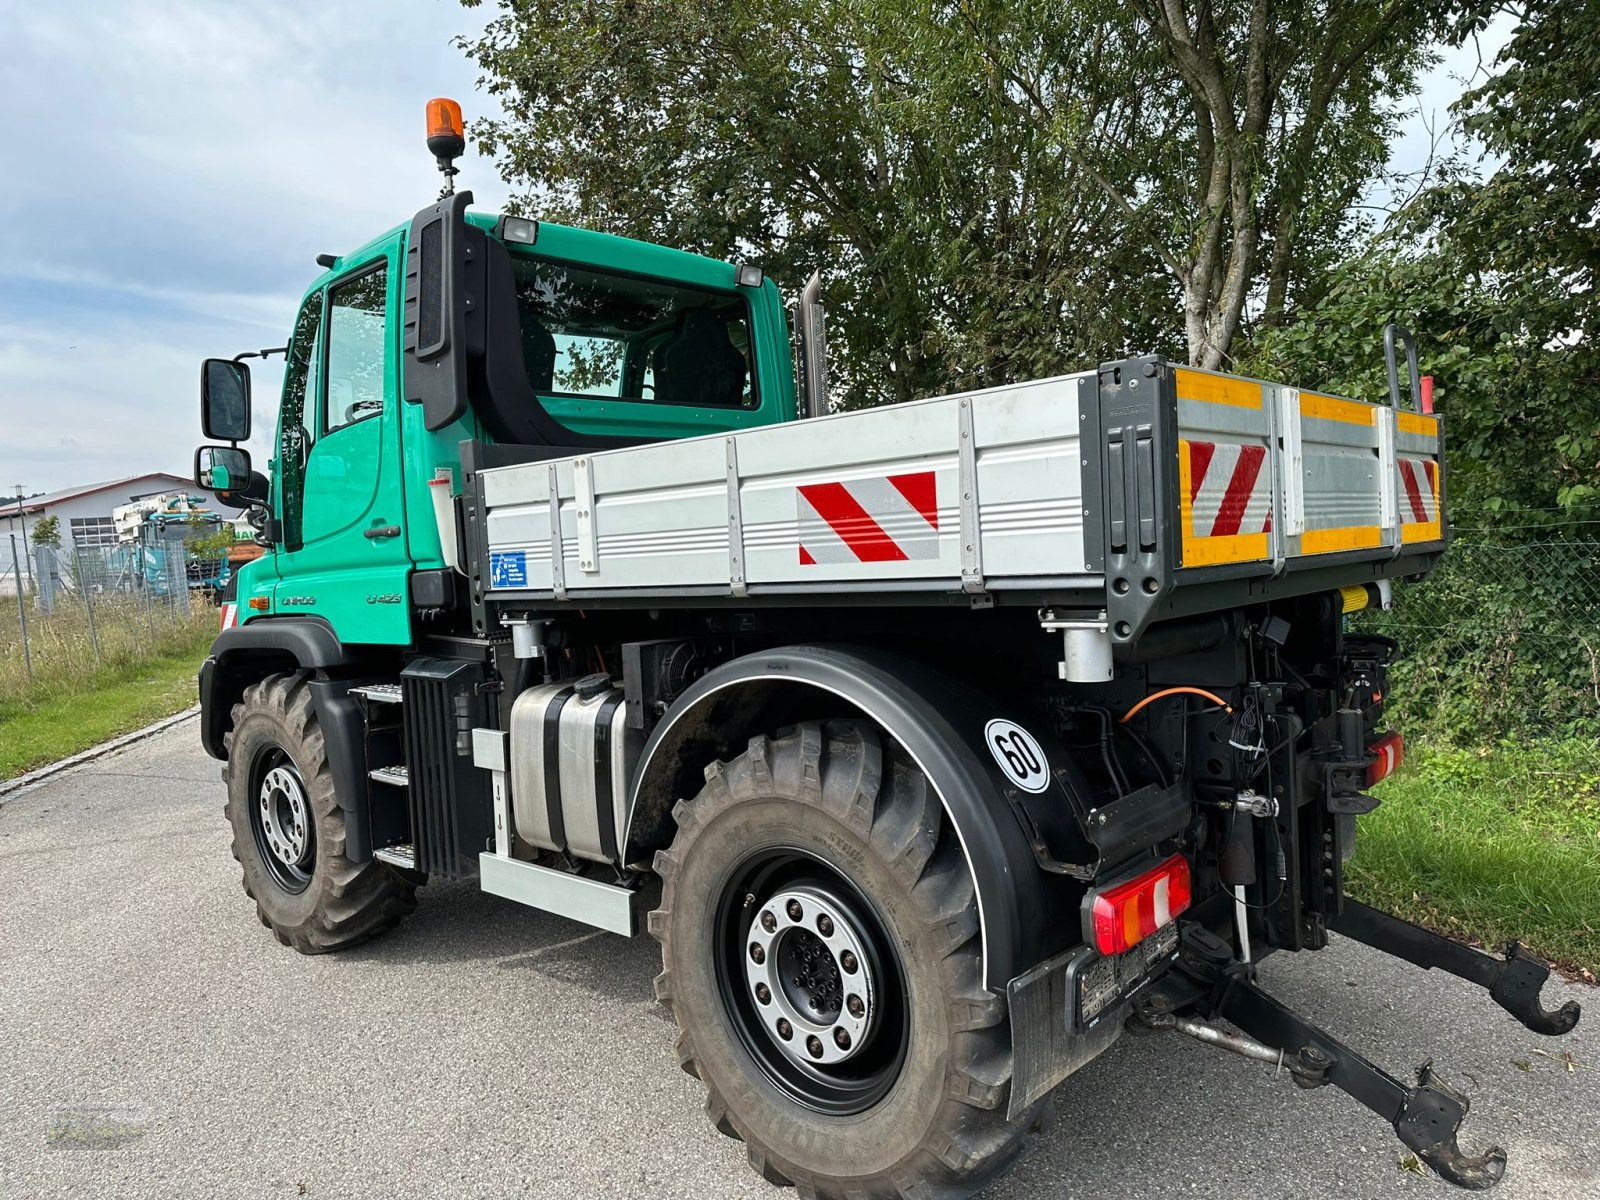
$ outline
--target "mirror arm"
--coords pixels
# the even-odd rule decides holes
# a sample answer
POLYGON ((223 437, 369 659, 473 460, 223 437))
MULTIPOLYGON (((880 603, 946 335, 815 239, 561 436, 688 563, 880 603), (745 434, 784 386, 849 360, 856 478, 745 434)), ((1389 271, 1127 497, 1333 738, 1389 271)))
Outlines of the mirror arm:
POLYGON ((258 358, 265 359, 273 355, 287 355, 289 347, 286 345, 281 347, 242 352, 234 356, 232 360, 237 363, 250 358, 258 358))

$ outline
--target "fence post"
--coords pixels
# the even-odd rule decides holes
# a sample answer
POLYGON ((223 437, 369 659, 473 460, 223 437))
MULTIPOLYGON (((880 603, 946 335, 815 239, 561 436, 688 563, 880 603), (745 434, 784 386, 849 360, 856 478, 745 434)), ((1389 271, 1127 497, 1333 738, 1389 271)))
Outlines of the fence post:
POLYGON ((78 577, 86 611, 91 642, 97 666, 102 662, 101 649, 96 626, 93 603, 90 594, 92 589, 85 567, 82 547, 74 545, 78 577))
POLYGON ((42 545, 35 547, 36 585, 37 600, 41 611, 46 615, 52 615, 55 610, 55 602, 57 567, 54 548, 42 545))
POLYGON ((31 653, 21 569, 19 561, 15 533, 9 535, 10 539, 13 573, 15 579, 18 610, 26 673, 30 683, 34 679, 31 661, 31 653))
POLYGON ((175 591, 176 613, 186 618, 191 612, 190 603, 191 599, 188 584, 188 565, 187 544, 181 537, 168 542, 168 559, 169 571, 175 591))

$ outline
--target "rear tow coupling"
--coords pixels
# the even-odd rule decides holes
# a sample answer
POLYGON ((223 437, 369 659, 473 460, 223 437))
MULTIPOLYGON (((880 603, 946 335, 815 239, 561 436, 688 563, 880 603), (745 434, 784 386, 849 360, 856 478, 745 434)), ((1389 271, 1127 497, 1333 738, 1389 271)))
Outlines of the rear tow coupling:
POLYGON ((1390 1122, 1400 1140, 1424 1163, 1446 1181, 1473 1190, 1487 1189, 1501 1180, 1506 1168, 1506 1152, 1496 1145, 1475 1156, 1462 1152, 1456 1138, 1470 1106, 1466 1096, 1436 1077, 1429 1061, 1419 1067, 1416 1086, 1410 1088, 1301 1018, 1248 981, 1242 973, 1229 973, 1214 1013, 1247 1032, 1237 1035, 1200 1019, 1161 1011, 1161 1001, 1138 1003, 1128 1022, 1133 1030, 1170 1030, 1287 1072, 1297 1087, 1310 1090, 1332 1083, 1390 1122))

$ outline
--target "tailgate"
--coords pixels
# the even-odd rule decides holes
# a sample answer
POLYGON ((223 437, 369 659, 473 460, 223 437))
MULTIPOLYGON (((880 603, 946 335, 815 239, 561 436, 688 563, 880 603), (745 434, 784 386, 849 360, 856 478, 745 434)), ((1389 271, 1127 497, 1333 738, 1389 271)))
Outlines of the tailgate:
POLYGON ((1311 564, 1394 560, 1405 547, 1443 542, 1440 420, 1438 416, 1189 368, 1175 368, 1179 509, 1179 568, 1183 570, 1239 564, 1280 572, 1311 564))

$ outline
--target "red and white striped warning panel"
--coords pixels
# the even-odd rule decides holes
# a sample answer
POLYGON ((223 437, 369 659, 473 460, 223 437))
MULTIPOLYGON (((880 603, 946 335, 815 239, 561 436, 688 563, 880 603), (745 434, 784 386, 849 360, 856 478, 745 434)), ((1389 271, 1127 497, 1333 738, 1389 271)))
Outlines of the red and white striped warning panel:
POLYGON ((836 482, 805 484, 795 488, 799 537, 798 553, 800 565, 902 562, 939 557, 939 520, 934 470, 836 482))
POLYGON ((220 627, 223 632, 238 625, 238 607, 236 603, 228 602, 221 605, 220 612, 220 627))
POLYGON ((1440 535, 1438 464, 1435 460, 1402 456, 1397 459, 1401 486, 1399 502, 1403 542, 1439 540, 1440 535))
POLYGON ((1255 444, 1179 439, 1179 458, 1182 565, 1186 567, 1253 561, 1268 558, 1272 516, 1271 473, 1266 464, 1266 446, 1255 444))

